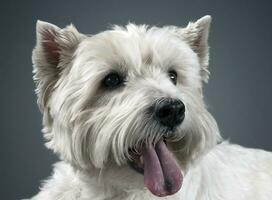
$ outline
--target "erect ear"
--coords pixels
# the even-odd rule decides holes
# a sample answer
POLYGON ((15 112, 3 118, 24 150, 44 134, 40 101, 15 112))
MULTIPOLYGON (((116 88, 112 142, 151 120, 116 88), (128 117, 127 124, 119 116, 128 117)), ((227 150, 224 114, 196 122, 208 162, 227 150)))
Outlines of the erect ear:
POLYGON ((38 96, 38 104, 41 110, 44 108, 51 93, 52 89, 54 85, 65 69, 69 68, 69 65, 72 59, 74 53, 78 45, 82 40, 85 36, 79 33, 73 25, 70 25, 63 29, 56 26, 47 22, 37 21, 36 28, 36 45, 34 49, 32 54, 33 70, 34 76, 33 78, 37 85, 36 92, 38 96))
POLYGON ((188 43, 193 50, 198 56, 201 67, 201 74, 203 81, 207 82, 209 77, 208 64, 209 66, 209 52, 208 39, 211 20, 211 16, 207 15, 194 22, 190 22, 187 26, 187 27, 181 29, 181 35, 184 40, 188 43))

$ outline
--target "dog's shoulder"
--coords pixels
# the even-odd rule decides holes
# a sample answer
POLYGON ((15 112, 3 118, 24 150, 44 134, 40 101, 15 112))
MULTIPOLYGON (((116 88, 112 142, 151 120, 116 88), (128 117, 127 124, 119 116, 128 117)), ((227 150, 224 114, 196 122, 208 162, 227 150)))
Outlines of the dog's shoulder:
POLYGON ((250 163, 255 164, 250 166, 254 168, 254 165, 261 165, 261 168, 264 169, 269 166, 271 172, 272 160, 272 152, 266 151, 261 149, 251 148, 244 147, 236 144, 232 144, 226 141, 219 144, 210 152, 209 156, 216 157, 218 161, 230 163, 231 161, 232 165, 233 165, 237 163, 237 165, 243 165, 240 167, 249 167, 248 164, 250 163))
POLYGON ((75 174, 71 166, 63 162, 59 162, 54 164, 53 172, 51 176, 46 180, 42 182, 41 190, 37 195, 32 198, 32 200, 42 200, 49 199, 47 200, 56 199, 66 199, 65 196, 69 197, 69 198, 73 199, 72 197, 77 195, 80 191, 79 187, 76 187, 72 188, 72 185, 77 182, 75 174))
POLYGON ((81 174, 75 171, 72 166, 64 162, 59 162, 54 164, 53 172, 52 176, 50 176, 48 180, 44 181, 41 187, 41 191, 37 195, 32 198, 32 200, 44 200, 67 199, 79 200, 91 199, 95 199, 100 196, 98 195, 99 189, 95 187, 95 180, 87 179, 85 181, 81 174))
POLYGON ((253 199, 266 200, 271 199, 272 191, 271 193, 272 181, 272 153, 264 150, 249 148, 247 148, 227 142, 223 142, 215 147, 204 157, 197 167, 197 171, 201 176, 200 185, 206 185, 205 192, 209 195, 214 196, 218 195, 223 199, 253 199), (256 195, 256 190, 261 191, 257 199, 256 195))

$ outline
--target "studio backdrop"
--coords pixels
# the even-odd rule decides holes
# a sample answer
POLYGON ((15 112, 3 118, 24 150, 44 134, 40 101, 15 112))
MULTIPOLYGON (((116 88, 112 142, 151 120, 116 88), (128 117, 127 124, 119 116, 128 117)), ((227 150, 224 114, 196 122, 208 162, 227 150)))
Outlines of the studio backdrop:
POLYGON ((14 1, 1 1, 0 10, 1 31, 0 66, 0 103, 1 107, 0 132, 1 136, 0 143, 1 152, 0 171, 0 190, 1 199, 10 200, 28 198, 37 193, 41 181, 51 174, 51 166, 57 159, 52 152, 46 149, 41 131, 42 125, 41 114, 38 110, 32 77, 32 68, 31 55, 35 42, 35 24, 38 19, 56 24, 61 28, 72 22, 80 32, 94 34, 106 29, 113 24, 124 25, 130 22, 160 26, 167 25, 186 26, 187 21, 193 21, 208 14, 213 18, 211 27, 210 40, 210 70, 211 74, 209 84, 204 87, 205 96, 209 111, 213 114, 217 121, 223 137, 234 143, 238 143, 247 147, 260 148, 267 150, 272 150, 272 66, 271 62, 272 54, 272 37, 271 11, 272 5, 271 1, 240 1, 194 0, 190 1, 184 0, 160 1, 156 0, 144 1, 106 1, 102 0, 76 1, 14 1))

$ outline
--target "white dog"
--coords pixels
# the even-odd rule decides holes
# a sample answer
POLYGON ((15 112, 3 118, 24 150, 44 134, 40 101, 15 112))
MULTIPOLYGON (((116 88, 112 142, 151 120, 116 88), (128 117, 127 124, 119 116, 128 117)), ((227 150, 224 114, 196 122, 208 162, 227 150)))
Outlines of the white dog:
POLYGON ((208 65, 209 56, 208 37, 211 16, 206 16, 184 28, 169 26, 160 28, 129 24, 125 27, 114 26, 113 29, 92 36, 81 34, 71 25, 63 29, 45 22, 37 21, 37 43, 33 53, 34 79, 37 85, 38 104, 43 114, 43 132, 47 141, 46 146, 58 154, 62 161, 55 164, 53 175, 43 184, 39 193, 31 199, 36 200, 131 200, 155 199, 192 200, 272 200, 272 153, 261 150, 248 149, 221 141, 216 121, 207 110, 203 99, 202 84, 208 81, 209 76, 208 65))

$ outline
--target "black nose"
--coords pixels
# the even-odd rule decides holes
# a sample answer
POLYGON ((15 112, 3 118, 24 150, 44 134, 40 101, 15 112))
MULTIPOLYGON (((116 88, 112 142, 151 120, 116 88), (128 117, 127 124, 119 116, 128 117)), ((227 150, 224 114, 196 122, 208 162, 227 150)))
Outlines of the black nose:
POLYGON ((157 101, 155 107, 155 116, 158 121, 162 124, 170 128, 173 128, 180 124, 184 119, 185 115, 185 106, 183 102, 179 100, 167 98, 164 98, 157 101))

